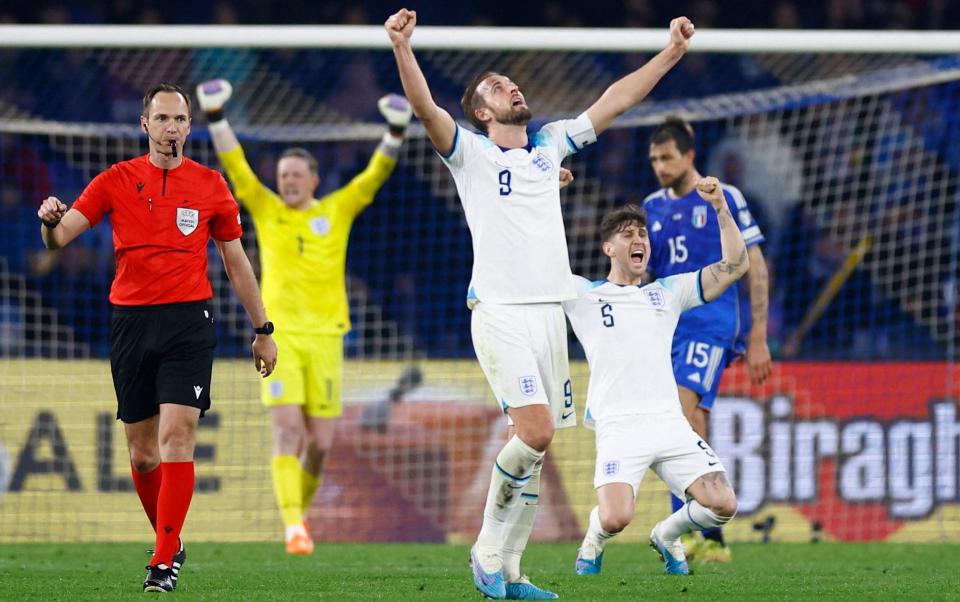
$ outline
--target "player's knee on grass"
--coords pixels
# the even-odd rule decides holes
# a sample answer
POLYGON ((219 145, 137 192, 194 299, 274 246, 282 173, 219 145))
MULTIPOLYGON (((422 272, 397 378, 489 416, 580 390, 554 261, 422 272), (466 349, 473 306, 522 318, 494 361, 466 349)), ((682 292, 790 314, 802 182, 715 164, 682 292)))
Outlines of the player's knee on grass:
POLYGON ((702 505, 718 516, 732 518, 737 512, 737 502, 735 493, 722 472, 715 472, 702 477, 705 486, 697 497, 702 499, 697 500, 702 505))
POLYGON ((719 516, 732 518, 737 513, 737 503, 735 495, 732 489, 728 489, 714 498, 712 503, 708 506, 710 510, 719 516))

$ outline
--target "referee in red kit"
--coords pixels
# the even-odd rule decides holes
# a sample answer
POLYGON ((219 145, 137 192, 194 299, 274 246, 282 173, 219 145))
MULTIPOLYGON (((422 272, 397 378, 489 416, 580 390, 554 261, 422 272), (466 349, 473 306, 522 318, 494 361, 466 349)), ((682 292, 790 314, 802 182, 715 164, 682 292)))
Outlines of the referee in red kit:
POLYGON ((221 253, 228 278, 252 322, 256 336, 252 345, 255 366, 264 378, 274 370, 278 353, 255 276, 242 246, 239 207, 220 174, 183 156, 181 150, 191 129, 190 99, 179 86, 160 83, 145 94, 140 123, 149 140, 149 154, 116 164, 94 178, 69 210, 56 196, 45 199, 38 212, 42 239, 48 250, 62 247, 110 214, 116 258, 116 272, 109 298, 113 308, 111 320, 111 368, 118 404, 117 418, 124 423, 135 487, 157 537, 143 591, 172 592, 186 555, 179 537, 194 490, 193 457, 198 420, 210 406, 211 374, 216 337, 210 303, 212 288, 207 275, 207 246, 212 237, 221 253))

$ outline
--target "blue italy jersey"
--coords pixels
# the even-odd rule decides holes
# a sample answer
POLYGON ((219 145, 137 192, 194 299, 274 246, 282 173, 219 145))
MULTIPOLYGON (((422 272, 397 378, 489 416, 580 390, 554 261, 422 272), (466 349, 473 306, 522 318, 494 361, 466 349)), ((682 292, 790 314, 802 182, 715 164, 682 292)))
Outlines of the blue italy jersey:
MULTIPOLYGON (((657 279, 698 270, 720 260, 722 256, 717 216, 711 205, 700 197, 695 190, 680 198, 671 198, 666 189, 662 189, 645 198, 644 206, 648 219, 648 230, 652 248, 648 269, 657 279)), ((675 340, 688 338, 692 335, 714 337, 736 352, 741 354, 745 349, 745 340, 751 326, 751 318, 748 292, 742 281, 736 286, 732 286, 713 302, 686 312, 681 316, 675 335, 675 340)), ((730 185, 722 184, 723 192, 731 212, 743 235, 747 246, 758 244, 765 240, 750 212, 745 199, 738 189, 730 185)))

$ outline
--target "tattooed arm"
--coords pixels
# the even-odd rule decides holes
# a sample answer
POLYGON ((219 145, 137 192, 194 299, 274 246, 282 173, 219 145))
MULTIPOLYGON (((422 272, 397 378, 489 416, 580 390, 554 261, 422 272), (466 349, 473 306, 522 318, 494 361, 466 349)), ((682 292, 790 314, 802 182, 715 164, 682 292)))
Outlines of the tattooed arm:
POLYGON ((749 270, 750 265, 744 239, 729 210, 719 182, 715 177, 704 177, 697 182, 696 189, 700 196, 711 203, 717 214, 721 237, 722 260, 703 268, 701 272, 701 283, 703 298, 707 301, 713 301, 749 270))
POLYGON ((748 251, 750 266, 748 276, 752 321, 752 325, 747 346, 746 359, 752 382, 756 385, 762 384, 766 379, 772 368, 771 356, 767 342, 768 298, 769 279, 765 260, 759 245, 752 245, 748 251))

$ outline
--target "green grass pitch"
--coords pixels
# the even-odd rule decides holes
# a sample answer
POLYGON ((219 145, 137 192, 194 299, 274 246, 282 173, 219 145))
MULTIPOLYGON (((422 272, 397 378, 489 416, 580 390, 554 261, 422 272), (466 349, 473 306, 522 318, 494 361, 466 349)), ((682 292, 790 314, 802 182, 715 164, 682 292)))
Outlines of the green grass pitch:
MULTIPOLYGON (((742 600, 956 600, 960 583, 960 546, 944 544, 734 544, 734 562, 728 565, 693 566, 694 574, 686 578, 662 575, 662 566, 649 548, 635 544, 610 544, 605 557, 603 574, 598 577, 577 577, 573 572, 577 544, 531 544, 523 565, 537 584, 558 592, 563 600, 742 600)), ((319 545, 310 557, 288 557, 279 544, 188 543, 188 558, 175 597, 202 600, 481 600, 470 579, 467 546, 415 544, 361 544, 319 545)), ((5 544, 0 547, 0 600, 114 600, 142 598, 141 585, 147 558, 144 545, 125 544, 5 544)))

